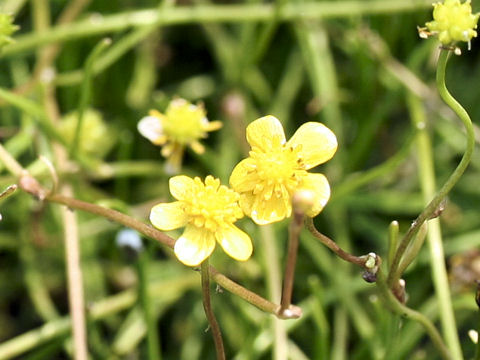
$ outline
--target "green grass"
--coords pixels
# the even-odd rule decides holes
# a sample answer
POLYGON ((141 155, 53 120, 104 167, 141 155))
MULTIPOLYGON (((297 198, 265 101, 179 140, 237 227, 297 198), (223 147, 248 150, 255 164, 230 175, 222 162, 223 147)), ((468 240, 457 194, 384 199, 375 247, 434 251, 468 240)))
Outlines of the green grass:
MULTIPOLYGON (((333 159, 313 170, 326 174, 332 188, 332 199, 314 222, 320 230, 356 256, 376 252, 386 263, 390 222, 399 221, 401 237, 459 163, 466 147, 464 129, 454 113, 443 103, 435 86, 438 41, 419 39, 416 28, 431 19, 431 2, 418 0, 296 1, 225 3, 202 1, 178 4, 149 1, 3 1, 0 11, 12 12, 20 28, 0 53, 0 144, 48 190, 56 183, 41 156, 49 159, 59 179, 59 187, 69 185, 75 198, 117 210, 147 223, 151 206, 171 199, 161 151, 138 133, 136 123, 152 109, 163 111, 174 96, 204 103, 210 120, 222 120, 224 127, 203 141, 207 149, 203 156, 186 151, 182 173, 204 177, 210 173, 226 184, 234 166, 246 156, 245 125, 269 113, 280 118, 288 138, 306 121, 321 121, 338 136, 339 150, 333 159), (52 120, 81 109, 85 123, 88 108, 99 110, 109 130, 97 140, 86 130, 79 134, 94 141, 95 155, 82 149, 82 140, 72 146, 52 120), (61 26, 57 23, 69 6, 85 3, 85 8, 61 26), (57 144, 72 152, 68 163, 57 156, 57 144), (113 42, 108 46, 99 45, 106 36, 113 42), (44 77, 55 74, 47 84, 44 77)), ((279 320, 228 291, 212 291, 212 306, 222 331, 228 360, 283 359, 285 348, 290 359, 442 359, 424 328, 415 321, 392 313, 375 285, 362 281, 362 269, 342 261, 305 230, 301 234, 292 302, 302 308, 303 316, 297 320, 279 320)), ((92 359, 152 359, 159 347, 162 359, 214 359, 215 349, 202 306, 200 275, 178 262, 168 247, 144 236, 144 251, 138 259, 116 245, 115 239, 122 225, 76 209, 74 222, 78 227, 85 302, 87 309, 88 349, 92 359), (142 311, 146 306, 150 315, 147 322, 142 311)), ((64 236, 65 211, 57 204, 40 201, 20 189, 0 201, 0 358, 57 359, 72 357, 64 236)), ((409 307, 425 315, 436 325, 455 358, 461 358, 455 344, 457 335, 464 358, 473 358, 476 349, 466 333, 478 325, 474 280, 480 278, 478 230, 480 226, 479 156, 475 151, 470 165, 450 194, 440 219, 441 235, 450 282, 451 306, 435 289, 446 289, 446 284, 437 285, 427 242, 404 275, 409 307), (446 310, 443 306, 451 307, 457 326, 442 332, 446 310)), ((236 262, 217 249, 209 261, 218 271, 276 304, 281 298, 273 298, 286 263, 288 219, 262 230, 247 218, 237 224, 254 239, 254 255, 245 263, 236 262)), ((447 86, 477 124, 480 114, 478 87, 480 80, 478 40, 473 39, 472 50, 450 58, 446 76, 447 86)), ((19 182, 15 165, 0 162, 0 191, 19 182)), ((169 233, 175 239, 181 232, 169 233)))

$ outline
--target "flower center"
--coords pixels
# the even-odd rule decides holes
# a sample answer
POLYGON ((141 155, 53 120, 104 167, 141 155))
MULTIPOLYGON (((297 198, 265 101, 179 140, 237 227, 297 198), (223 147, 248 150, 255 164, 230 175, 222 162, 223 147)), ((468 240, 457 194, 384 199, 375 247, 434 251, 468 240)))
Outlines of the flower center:
POLYGON ((270 151, 264 152, 254 147, 249 155, 255 160, 257 174, 261 181, 254 189, 254 194, 264 192, 264 197, 267 201, 274 193, 278 197, 291 196, 293 192, 297 187, 302 177, 307 175, 304 164, 299 154, 300 147, 293 148, 284 144, 273 147, 270 151))
POLYGON ((244 216, 238 204, 239 194, 238 194, 224 185, 220 185, 220 181, 208 175, 205 181, 205 185, 197 176, 194 180, 195 184, 191 191, 189 200, 183 201, 185 213, 190 216, 190 222, 198 227, 204 227, 214 232, 220 227, 224 227, 233 223, 238 219, 244 216))
POLYGON ((173 102, 166 112, 167 121, 163 124, 164 132, 176 142, 183 144, 187 144, 195 140, 197 140, 205 136, 204 126, 207 121, 203 108, 186 102, 177 103, 173 102))

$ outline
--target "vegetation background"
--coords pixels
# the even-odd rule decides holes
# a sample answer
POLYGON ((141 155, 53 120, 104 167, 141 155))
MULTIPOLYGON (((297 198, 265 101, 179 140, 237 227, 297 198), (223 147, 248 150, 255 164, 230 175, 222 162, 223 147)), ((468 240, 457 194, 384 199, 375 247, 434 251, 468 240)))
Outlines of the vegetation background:
MULTIPOLYGON (((355 254, 377 253, 383 257, 388 251, 388 228, 391 221, 398 220, 403 233, 427 202, 422 176, 432 164, 438 189, 455 167, 465 149, 462 125, 441 102, 434 85, 438 41, 420 39, 416 28, 431 19, 431 2, 422 0, 339 0, 310 2, 295 0, 229 2, 122 0, 117 1, 83 0, 0 0, 0 12, 14 13, 14 23, 20 26, 13 43, 5 46, 0 54, 0 140, 7 150, 48 188, 52 186, 51 176, 40 155, 52 160, 62 184, 69 184, 76 198, 111 207, 147 222, 151 205, 170 200, 168 180, 158 148, 137 133, 137 122, 152 109, 163 111, 174 96, 204 103, 210 120, 222 120, 225 126, 206 140, 206 154, 185 153, 183 173, 193 176, 215 175, 226 184, 234 165, 245 156, 244 126, 259 117, 270 113, 281 119, 288 137, 305 121, 320 121, 332 128, 339 140, 339 151, 329 163, 315 170, 327 174, 333 191, 330 202, 315 221, 319 229, 355 254), (70 162, 55 160, 52 134, 43 117, 51 99, 56 101, 60 118, 80 109, 95 109, 109 129, 95 138, 93 124, 70 162), (111 45, 92 55, 93 48, 106 36, 112 40, 111 45), (84 155, 88 162, 76 161, 84 155)), ((378 298, 376 288, 362 279, 360 270, 340 260, 305 231, 301 237, 293 301, 304 309, 300 320, 279 321, 222 289, 212 294, 213 307, 221 327, 229 359, 291 359, 433 359, 440 358, 420 325, 391 314, 378 298)), ((213 359, 215 353, 202 306, 199 274, 179 263, 168 249, 149 239, 143 239, 144 249, 138 256, 128 251, 116 241, 123 228, 98 216, 76 211, 81 239, 81 258, 87 308, 89 349, 92 359, 142 359, 147 357, 146 327, 137 293, 138 284, 148 285, 153 318, 163 359, 213 359)), ((14 343, 21 359, 62 359, 71 357, 62 216, 58 205, 41 202, 19 190, 0 204, 0 359, 8 358, 14 343)), ((480 158, 477 152, 464 176, 451 193, 440 220, 458 333, 466 358, 473 356, 474 346, 466 332, 478 326, 474 280, 480 277, 480 186, 480 158)), ((220 251, 215 252, 210 263, 244 286, 275 302, 286 250, 288 220, 262 229, 245 219, 238 223, 254 238, 255 255, 244 264, 233 261, 220 251)), ((451 59, 447 72, 447 85, 478 125, 480 114, 478 91, 480 80, 478 40, 472 40, 472 49, 451 59)), ((426 245, 405 276, 409 307, 420 310, 438 324, 440 314, 432 280, 430 251, 426 245)), ((0 190, 17 182, 0 163, 0 190)), ((67 130, 56 128, 68 142, 67 130)))

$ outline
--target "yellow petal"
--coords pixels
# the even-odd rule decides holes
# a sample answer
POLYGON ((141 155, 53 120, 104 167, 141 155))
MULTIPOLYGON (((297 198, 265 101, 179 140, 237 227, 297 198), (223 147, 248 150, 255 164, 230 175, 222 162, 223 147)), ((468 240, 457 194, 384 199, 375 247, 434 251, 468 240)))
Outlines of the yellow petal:
POLYGON ((211 122, 206 122, 203 126, 204 131, 211 132, 211 131, 215 131, 221 128, 222 128, 223 125, 221 121, 209 121, 211 122))
POLYGON ((203 154, 205 151, 205 147, 199 142, 197 141, 193 141, 189 144, 191 148, 196 154, 203 154))
POLYGON ((258 119, 254 121, 247 126, 246 132, 247 140, 252 147, 257 147, 261 149, 266 152, 271 150, 274 144, 278 145, 285 143, 285 136, 284 131, 282 125, 278 119, 273 116, 269 115, 258 119))
POLYGON ((310 190, 314 194, 313 207, 308 211, 306 211, 306 215, 312 217, 318 215, 328 202, 330 195, 330 187, 328 181, 324 175, 316 173, 309 173, 304 179, 301 185, 301 189, 310 190))
POLYGON ((163 127, 160 119, 154 116, 146 116, 141 119, 137 125, 137 128, 140 134, 148 139, 153 143, 157 145, 161 145, 164 141, 165 137, 163 133, 163 127))
POLYGON ((303 159, 307 170, 327 161, 332 158, 336 151, 337 147, 337 139, 333 132, 323 124, 315 122, 309 122, 304 124, 299 128, 288 142, 287 146, 298 147, 296 146, 301 146, 299 153, 300 157, 303 159))
POLYGON ((174 176, 174 177, 170 178, 169 183, 169 188, 172 195, 174 197, 178 200, 185 200, 191 198, 191 189, 195 186, 194 179, 184 175, 174 176))
POLYGON ((252 158, 248 158, 243 160, 235 166, 230 177, 229 181, 231 188, 237 192, 244 192, 253 190, 253 189, 258 182, 258 178, 257 173, 253 171, 255 168, 255 162, 252 158))
POLYGON ((191 225, 188 225, 183 234, 175 243, 174 252, 178 259, 187 266, 197 266, 203 262, 212 252, 215 246, 215 236, 211 231, 191 225))
POLYGON ((285 218, 290 216, 291 212, 291 205, 289 199, 284 199, 281 197, 274 196, 267 201, 263 199, 262 193, 255 195, 251 193, 245 193, 240 196, 239 204, 240 206, 247 216, 251 217, 253 221, 259 225, 263 225, 283 220, 285 218))
POLYGON ((245 261, 251 256, 253 248, 251 239, 250 239, 249 235, 242 231, 234 225, 229 226, 231 227, 219 229, 215 234, 216 239, 222 247, 225 252, 231 257, 237 260, 241 261, 245 261))
POLYGON ((151 210, 150 216, 150 220, 155 227, 161 230, 167 231, 179 228, 185 226, 188 220, 187 216, 183 210, 181 203, 178 201, 170 203, 162 203, 154 206, 151 210))

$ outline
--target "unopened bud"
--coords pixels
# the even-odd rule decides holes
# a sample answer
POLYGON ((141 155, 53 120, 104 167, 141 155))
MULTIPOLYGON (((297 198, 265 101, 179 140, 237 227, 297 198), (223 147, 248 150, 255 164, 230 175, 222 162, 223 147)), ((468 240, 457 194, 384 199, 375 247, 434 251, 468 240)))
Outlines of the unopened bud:
POLYGON ((468 335, 474 344, 477 344, 478 342, 478 332, 475 330, 472 329, 468 331, 468 335))
POLYGON ((295 192, 292 199, 292 203, 295 211, 304 214, 308 212, 314 206, 315 202, 315 195, 313 191, 304 189, 295 192))

